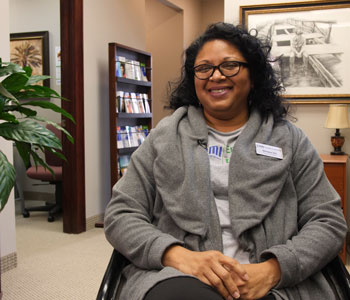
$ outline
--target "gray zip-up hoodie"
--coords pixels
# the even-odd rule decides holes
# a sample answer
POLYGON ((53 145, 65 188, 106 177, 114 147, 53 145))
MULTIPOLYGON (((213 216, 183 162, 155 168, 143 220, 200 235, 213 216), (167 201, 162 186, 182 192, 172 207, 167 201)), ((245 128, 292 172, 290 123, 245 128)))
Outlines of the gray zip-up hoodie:
MULTIPOLYGON (((230 162, 229 181, 229 206, 233 232, 243 247, 250 252, 251 263, 261 262, 271 257, 276 257, 280 264, 282 275, 280 282, 272 291, 277 299, 304 300, 335 299, 330 288, 319 270, 341 250, 347 227, 340 206, 340 198, 325 176, 321 159, 303 132, 288 121, 274 123, 272 116, 265 120, 254 110, 234 147, 230 162), (282 148, 283 159, 256 154, 256 143, 282 148)), ((105 212, 105 232, 110 244, 132 262, 123 271, 126 281, 121 294, 121 300, 142 300, 147 291, 158 282, 173 276, 188 276, 173 268, 162 266, 161 259, 164 252, 170 245, 179 244, 194 251, 215 250, 222 251, 221 230, 210 181, 209 159, 205 148, 208 136, 207 126, 201 109, 190 106, 177 109, 172 115, 163 119, 133 155, 126 174, 114 185, 112 198, 105 212)))

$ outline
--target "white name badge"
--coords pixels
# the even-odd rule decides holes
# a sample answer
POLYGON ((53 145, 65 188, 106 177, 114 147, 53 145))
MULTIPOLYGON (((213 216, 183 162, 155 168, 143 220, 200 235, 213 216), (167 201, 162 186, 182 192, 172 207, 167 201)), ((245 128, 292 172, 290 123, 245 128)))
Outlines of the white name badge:
POLYGON ((279 159, 283 159, 283 155, 282 150, 281 148, 268 145, 259 143, 255 143, 256 145, 256 153, 262 155, 270 157, 278 158, 279 159))

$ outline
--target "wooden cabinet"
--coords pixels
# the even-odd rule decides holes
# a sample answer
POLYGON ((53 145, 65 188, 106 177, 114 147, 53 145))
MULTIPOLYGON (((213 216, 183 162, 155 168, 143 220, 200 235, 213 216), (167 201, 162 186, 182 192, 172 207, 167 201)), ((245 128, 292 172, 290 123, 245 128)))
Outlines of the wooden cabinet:
MULTIPOLYGON (((320 154, 324 164, 324 169, 327 177, 335 189, 341 197, 341 205, 344 215, 345 219, 347 219, 347 192, 346 188, 347 176, 347 167, 348 155, 334 155, 320 154)), ((340 255, 344 263, 346 262, 346 243, 345 243, 340 255)))
POLYGON ((152 124, 152 55, 149 53, 116 43, 109 43, 109 106, 110 128, 110 161, 111 185, 112 187, 116 183, 120 176, 118 169, 118 157, 122 155, 131 154, 138 147, 125 147, 121 149, 118 149, 117 136, 117 127, 124 126, 140 126, 147 125, 150 131, 152 124), (150 113, 131 113, 123 112, 117 109, 117 91, 121 91, 129 93, 142 94, 146 94, 148 98, 148 102, 150 107, 150 113), (117 69, 116 65, 120 57, 125 58, 127 62, 137 62, 143 64, 147 81, 134 79, 126 78, 117 73, 117 69))

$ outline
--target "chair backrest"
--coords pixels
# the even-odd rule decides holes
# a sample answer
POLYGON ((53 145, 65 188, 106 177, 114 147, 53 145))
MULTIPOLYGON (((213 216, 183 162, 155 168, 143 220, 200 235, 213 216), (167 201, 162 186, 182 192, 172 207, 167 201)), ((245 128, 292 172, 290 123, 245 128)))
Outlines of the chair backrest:
MULTIPOLYGON (((55 166, 62 166, 64 161, 57 156, 49 151, 45 151, 45 160, 48 165, 55 166)), ((46 127, 48 129, 54 133, 59 139, 61 142, 62 140, 62 135, 61 131, 57 129, 57 128, 50 124, 47 124, 46 127)))

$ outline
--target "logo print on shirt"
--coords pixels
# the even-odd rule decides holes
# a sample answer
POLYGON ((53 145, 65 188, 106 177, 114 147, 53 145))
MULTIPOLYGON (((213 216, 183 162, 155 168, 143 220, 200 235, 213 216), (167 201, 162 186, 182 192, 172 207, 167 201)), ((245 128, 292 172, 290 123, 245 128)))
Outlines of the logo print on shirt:
POLYGON ((227 146, 224 147, 220 145, 212 145, 207 148, 207 151, 210 158, 213 158, 218 159, 222 161, 222 163, 229 163, 230 161, 230 157, 233 150, 233 147, 227 146))

